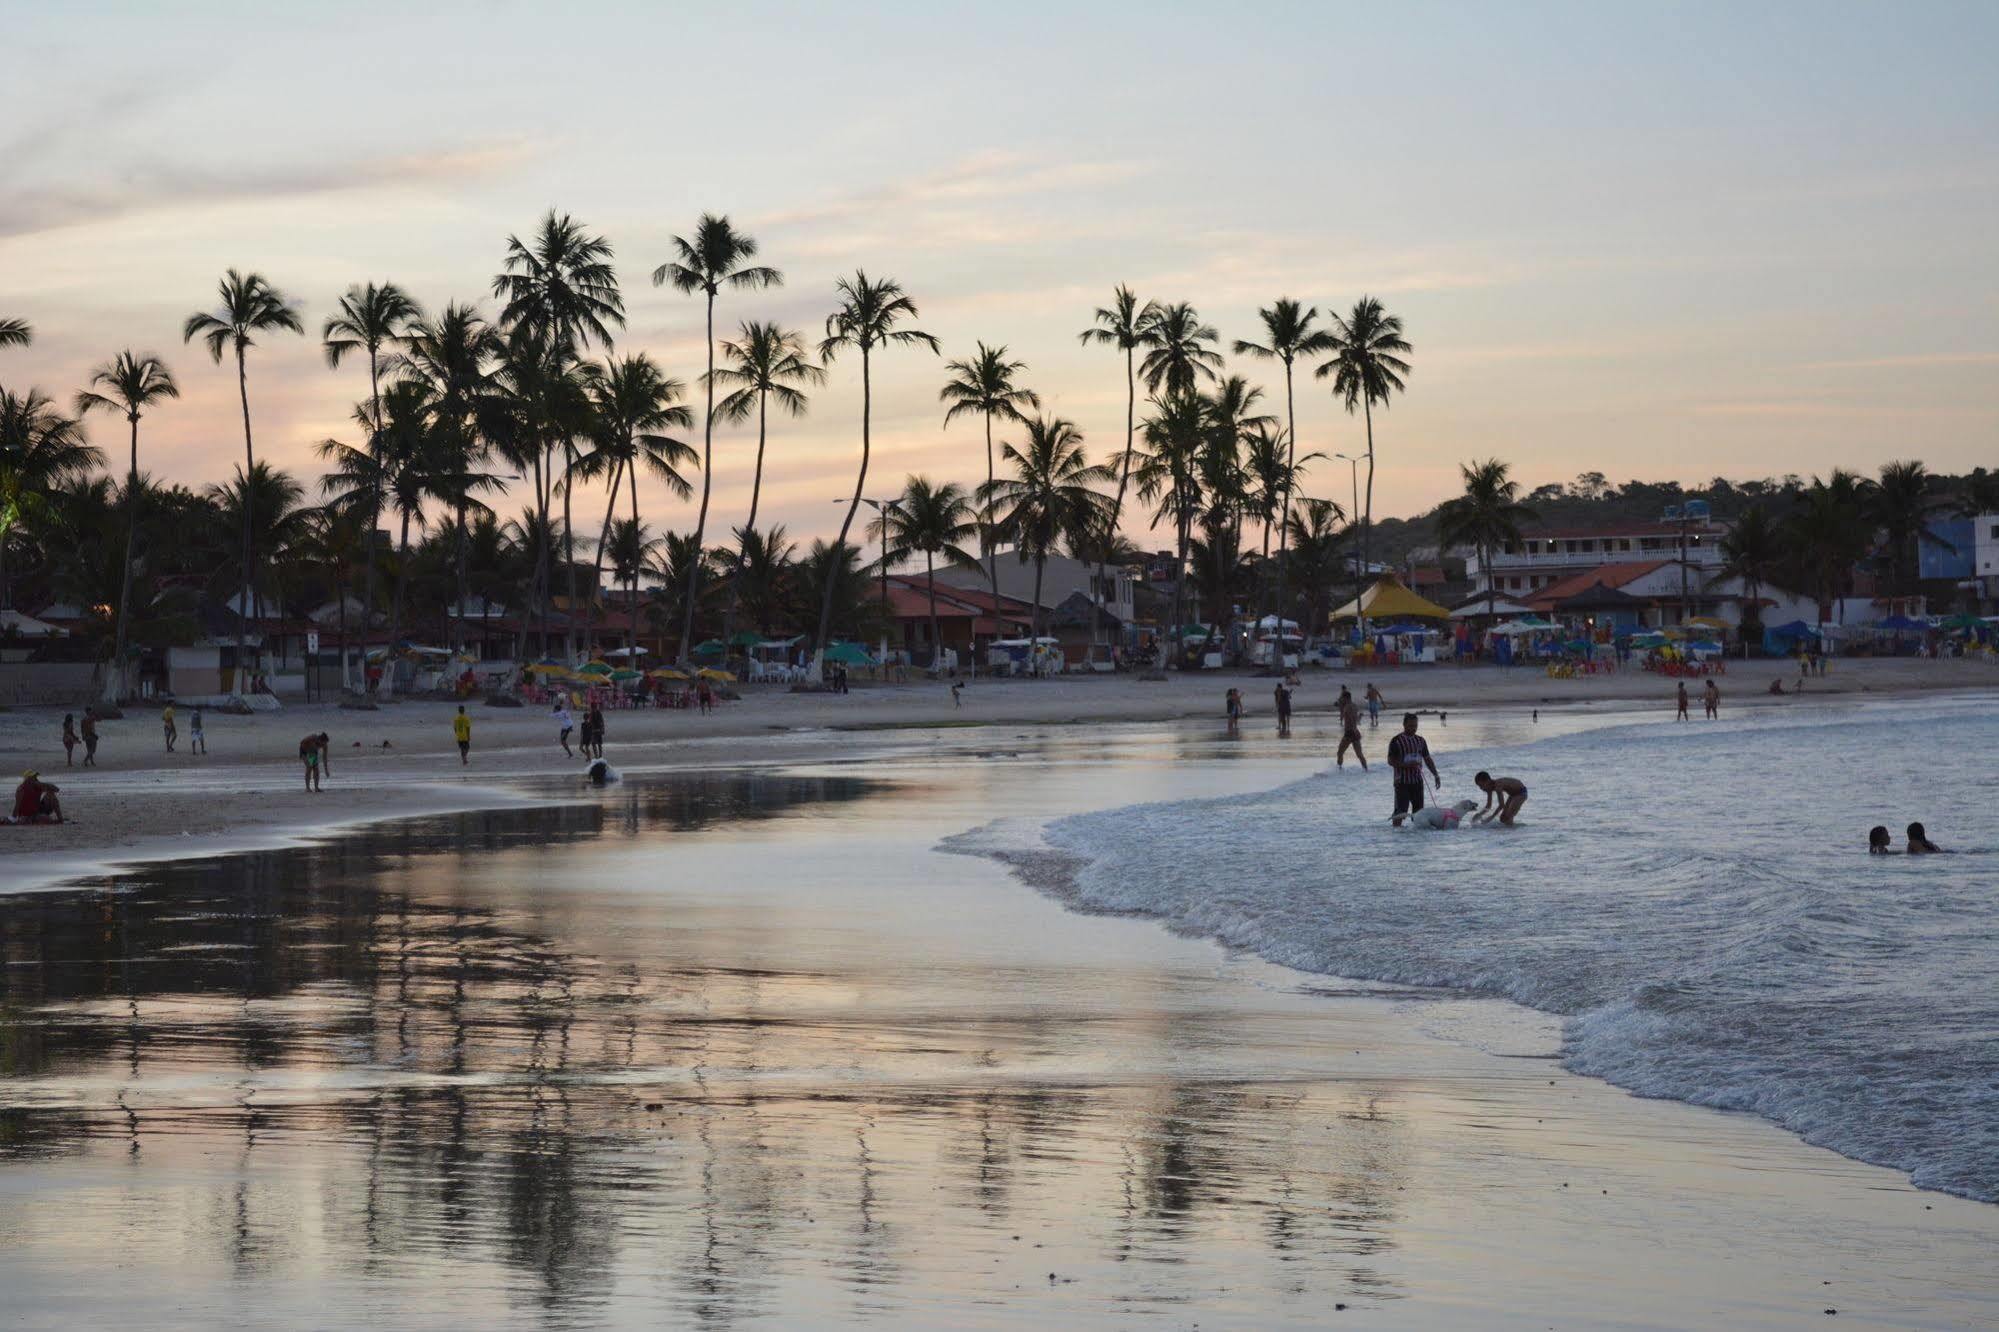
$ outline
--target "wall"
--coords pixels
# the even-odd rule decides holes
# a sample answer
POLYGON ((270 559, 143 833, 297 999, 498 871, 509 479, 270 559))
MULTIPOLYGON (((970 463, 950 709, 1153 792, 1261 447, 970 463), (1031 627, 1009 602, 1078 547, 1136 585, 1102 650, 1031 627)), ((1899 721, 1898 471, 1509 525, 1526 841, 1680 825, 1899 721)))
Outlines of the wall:
POLYGON ((82 706, 96 701, 102 685, 92 663, 0 663, 0 706, 18 707, 33 706, 82 706))

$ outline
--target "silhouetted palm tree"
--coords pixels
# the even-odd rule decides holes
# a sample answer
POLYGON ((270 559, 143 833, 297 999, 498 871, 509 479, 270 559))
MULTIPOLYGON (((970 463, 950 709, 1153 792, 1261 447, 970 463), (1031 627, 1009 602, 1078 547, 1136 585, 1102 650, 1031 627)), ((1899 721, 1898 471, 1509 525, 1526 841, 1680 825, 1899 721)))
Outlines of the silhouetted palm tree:
POLYGON ((0 347, 29 345, 32 341, 32 328, 24 319, 8 317, 0 319, 0 347))
MULTIPOLYGON (((668 428, 688 428, 693 422, 691 410, 679 402, 686 385, 664 374, 648 355, 643 353, 610 360, 591 380, 595 445, 590 461, 597 472, 608 467, 610 503, 600 537, 595 576, 600 575, 621 479, 629 482, 630 520, 633 530, 641 530, 636 475, 643 468, 665 483, 674 496, 684 499, 691 495, 691 484, 680 470, 695 465, 699 458, 686 442, 660 432, 668 428)), ((638 633, 637 577, 644 560, 628 561, 630 608, 627 648, 635 646, 638 633)))
POLYGON ((1855 564, 1866 555, 1874 532, 1867 516, 1869 483, 1846 469, 1835 469, 1825 481, 1815 477, 1809 487, 1797 494, 1792 510, 1786 517, 1782 527, 1796 577, 1792 581, 1815 598, 1821 622, 1828 621, 1855 564))
POLYGON ((1534 511, 1519 502, 1519 483, 1510 478, 1508 464, 1494 458, 1483 462, 1460 464, 1464 492, 1440 506, 1437 513, 1439 542, 1442 547, 1469 546, 1476 551, 1481 568, 1487 573, 1488 616, 1495 613, 1496 579, 1491 576, 1493 552, 1521 541, 1520 524, 1535 519, 1534 511))
MULTIPOLYGON (((1159 306, 1150 300, 1141 304, 1131 289, 1121 283, 1114 291, 1112 303, 1094 311, 1094 325, 1078 334, 1081 345, 1109 345, 1124 353, 1127 365, 1127 424, 1123 451, 1118 466, 1119 482, 1107 521, 1106 537, 1097 555, 1096 579, 1100 589, 1106 587, 1106 568, 1111 548, 1115 543, 1134 460, 1135 430, 1136 348, 1145 344, 1159 315, 1159 306)), ((1102 606, 1106 595, 1095 597, 1097 610, 1093 617, 1093 643, 1102 637, 1102 606)))
POLYGON ((1731 579, 1740 580, 1745 595, 1741 620, 1744 639, 1750 638, 1750 626, 1761 624, 1761 594, 1764 588, 1777 584, 1782 578, 1787 555, 1784 545, 1784 536, 1766 504, 1758 503, 1743 511, 1719 542, 1724 561, 1709 580, 1709 586, 1731 579))
MULTIPOLYGON (((693 239, 673 237, 675 258, 659 266, 651 275, 655 287, 671 283, 677 290, 689 294, 699 292, 705 295, 705 340, 707 365, 703 380, 707 397, 701 465, 703 485, 694 538, 697 547, 703 544, 712 488, 712 438, 715 415, 715 357, 714 312, 717 294, 723 285, 736 289, 766 288, 782 284, 782 274, 775 268, 750 264, 759 250, 755 239, 733 228, 726 216, 701 215, 693 239)), ((692 645, 692 622, 698 588, 689 586, 678 659, 685 664, 692 645)), ((699 579, 705 562, 697 561, 690 566, 689 576, 699 579)))
POLYGON ((102 463, 103 453, 85 441, 79 422, 58 412, 49 398, 33 388, 20 394, 0 388, 0 610, 12 607, 7 548, 23 526, 45 509, 45 494, 69 482, 82 479, 102 463))
MULTIPOLYGON (((918 308, 893 279, 872 279, 862 269, 835 284, 841 305, 826 319, 826 336, 818 347, 821 362, 830 363, 841 349, 852 348, 860 352, 863 385, 862 450, 855 491, 828 559, 859 558, 847 543, 851 525, 863 497, 871 449, 871 357, 877 347, 916 345, 938 352, 938 340, 923 330, 898 327, 904 320, 918 318, 918 308)), ((822 605, 815 639, 814 678, 821 670, 839 578, 821 578, 822 605)))
MULTIPOLYGON (((990 489, 996 477, 992 429, 994 418, 1015 422, 1026 421, 1022 408, 1039 409, 1039 396, 1016 382, 1016 376, 1027 368, 1024 361, 1008 360, 1007 346, 991 347, 981 341, 973 359, 948 361, 946 368, 954 377, 939 390, 940 400, 951 404, 944 415, 945 426, 960 415, 975 413, 983 416, 987 466, 986 490, 990 489)), ((981 550, 993 596, 998 597, 991 510, 989 504, 982 515, 981 550)))
MULTIPOLYGON (((806 357, 801 335, 772 323, 745 321, 740 327, 739 340, 722 342, 721 351, 733 363, 713 370, 716 382, 734 388, 715 407, 722 419, 733 423, 745 420, 754 408, 757 417, 758 437, 751 502, 745 523, 738 530, 737 583, 741 580, 747 548, 741 537, 756 532, 767 437, 767 408, 773 397, 784 412, 795 418, 804 416, 810 403, 801 386, 823 384, 826 372, 806 357)), ((725 639, 733 632, 733 617, 740 598, 732 583, 729 612, 725 618, 725 639)))
POLYGON ((1162 519, 1172 520, 1176 535, 1176 561, 1169 636, 1172 646, 1169 652, 1170 664, 1179 665, 1184 586, 1193 525, 1202 508, 1201 463, 1209 445, 1208 402, 1198 394, 1190 392, 1152 399, 1153 414, 1142 425, 1147 451, 1136 469, 1140 499, 1157 502, 1152 521, 1154 527, 1162 519))
POLYGON ((1306 603, 1305 611, 1300 617, 1305 643, 1309 647, 1312 634, 1325 623, 1330 609, 1330 590, 1341 576, 1342 546, 1346 533, 1339 525, 1347 516, 1341 506, 1330 500, 1304 499, 1289 520, 1289 545, 1306 603))
POLYGON ((128 510, 114 644, 114 668, 106 685, 115 701, 125 672, 128 617, 135 541, 139 523, 140 488, 138 465, 138 430, 142 414, 155 403, 179 397, 179 391, 167 367, 155 355, 136 355, 128 349, 92 373, 90 382, 95 388, 78 393, 74 407, 80 417, 97 408, 122 413, 128 421, 130 433, 128 476, 124 496, 128 510))
MULTIPOLYGON (((257 334, 269 332, 305 333, 295 306, 258 273, 241 274, 232 267, 218 285, 220 304, 214 312, 198 312, 188 317, 183 328, 184 343, 202 338, 215 363, 220 364, 226 351, 233 349, 238 373, 246 455, 244 475, 255 476, 256 468, 247 385, 246 355, 257 334)), ((240 694, 248 667, 247 636, 256 567, 253 541, 255 488, 243 491, 242 532, 242 587, 234 684, 240 694)))
POLYGON ((1918 543, 1927 528, 1930 513, 1939 503, 1930 496, 1930 478, 1924 463, 1915 460, 1889 462, 1880 467, 1878 480, 1869 493, 1869 515, 1881 528, 1887 555, 1888 586, 1894 595, 1905 595, 1912 591, 1912 574, 1919 564, 1918 543))
MULTIPOLYGON (((1319 311, 1290 298, 1279 298, 1270 306, 1257 311, 1264 328, 1264 342, 1237 340, 1233 346, 1234 353, 1281 361, 1284 369, 1286 408, 1286 434, 1287 462, 1283 474, 1283 488, 1277 511, 1279 542, 1276 593, 1281 621, 1286 594, 1286 567, 1290 497, 1301 467, 1296 455, 1297 429, 1293 377, 1296 359, 1320 355, 1333 350, 1333 339, 1327 331, 1313 328, 1319 311)), ((1265 553, 1267 559, 1268 539, 1266 530, 1265 553)))
POLYGON ((1042 589, 1047 558, 1063 535, 1100 530, 1111 499, 1094 488, 1112 480, 1112 468, 1089 464, 1082 446, 1084 438, 1072 423, 1060 418, 1038 417, 1027 422, 1024 443, 1002 445, 1001 459, 1012 466, 1014 475, 996 478, 982 498, 1001 509, 997 522, 1001 537, 1012 540, 1018 558, 1035 562, 1032 636, 1037 646, 1043 627, 1042 589))
POLYGON ((1316 367, 1315 378, 1333 378, 1333 391, 1351 415, 1358 404, 1365 413, 1367 437, 1367 481, 1360 536, 1360 568, 1368 567, 1375 457, 1372 429, 1372 407, 1378 403, 1386 409, 1393 394, 1405 390, 1405 376, 1411 371, 1406 357, 1412 350, 1399 317, 1388 314, 1378 299, 1362 297, 1346 317, 1334 315, 1330 339, 1331 359, 1316 367))
POLYGON ((1216 328, 1202 324, 1192 304, 1182 303, 1160 306, 1145 330, 1140 340, 1148 349, 1137 370, 1154 397, 1191 393, 1204 381, 1215 379, 1223 357, 1209 345, 1220 339, 1216 328))
POLYGON ((953 566, 968 567, 976 564, 978 557, 966 552, 961 543, 983 531, 965 491, 956 483, 935 484, 925 477, 910 475, 900 498, 885 505, 870 527, 869 536, 882 538, 885 548, 881 569, 882 573, 918 553, 923 556, 926 576, 933 669, 940 663, 942 648, 937 612, 934 564, 940 554, 953 566))

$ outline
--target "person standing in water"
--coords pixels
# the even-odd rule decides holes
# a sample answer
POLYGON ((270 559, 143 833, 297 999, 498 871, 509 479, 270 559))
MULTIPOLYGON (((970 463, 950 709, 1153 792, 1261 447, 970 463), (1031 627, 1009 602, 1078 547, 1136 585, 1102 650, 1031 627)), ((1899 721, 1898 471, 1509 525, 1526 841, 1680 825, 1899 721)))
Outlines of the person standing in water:
POLYGON ((1912 822, 1906 828, 1907 844, 1907 853, 1912 855, 1941 853, 1943 849, 1928 839, 1924 825, 1919 822, 1912 822))
POLYGON ((1710 720, 1718 720, 1719 705, 1721 696, 1717 683, 1710 677, 1706 682, 1703 694, 1705 717, 1710 720))
POLYGON ((1689 708, 1690 700, 1685 682, 1681 680, 1677 686, 1676 701, 1676 721, 1690 720, 1689 708))
POLYGON ((1384 698, 1373 683, 1369 682, 1366 686, 1364 696, 1369 714, 1370 726, 1377 726, 1381 709, 1385 704, 1384 698))
POLYGON ((1363 771, 1368 771, 1368 764, 1362 746, 1362 739, 1359 725, 1360 711, 1349 690, 1343 687, 1336 706, 1342 725, 1342 737, 1336 753, 1336 766, 1343 767, 1345 754, 1351 747, 1363 771))
POLYGON ((1425 804, 1424 768, 1441 789, 1441 779, 1425 739, 1418 734, 1418 716, 1413 712, 1404 715, 1402 731, 1389 743, 1388 758, 1394 773, 1394 811, 1390 820, 1393 826, 1400 827, 1404 818, 1423 809, 1425 804))
POLYGON ((1280 679, 1274 688, 1274 698, 1277 724, 1280 735, 1289 733, 1292 707, 1291 700, 1291 689, 1287 680, 1280 679))
POLYGON ((305 791, 311 792, 323 790, 321 773, 323 759, 331 744, 326 733, 308 734, 300 741, 298 751, 304 770, 305 791))
POLYGON ((1891 834, 1886 826, 1876 825, 1869 832, 1869 853, 1876 855, 1893 854, 1891 834))
POLYGON ((569 743, 569 738, 574 729, 574 720, 565 702, 558 700, 554 705, 551 716, 558 728, 558 740, 566 757, 575 757, 569 743))

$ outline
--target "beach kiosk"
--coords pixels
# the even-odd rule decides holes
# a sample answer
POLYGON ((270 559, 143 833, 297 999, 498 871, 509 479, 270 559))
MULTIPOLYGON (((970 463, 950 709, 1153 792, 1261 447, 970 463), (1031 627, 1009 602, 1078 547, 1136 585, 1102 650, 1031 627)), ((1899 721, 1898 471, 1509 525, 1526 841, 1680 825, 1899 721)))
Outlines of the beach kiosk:
POLYGON ((1413 621, 1431 622, 1435 627, 1432 637, 1440 639, 1448 634, 1449 611, 1412 591, 1392 575, 1386 575, 1353 600, 1331 613, 1333 622, 1354 621, 1356 626, 1350 640, 1355 644, 1354 658, 1363 662, 1375 660, 1378 654, 1385 653, 1389 665, 1402 659, 1393 644, 1375 642, 1358 632, 1363 624, 1392 624, 1402 627, 1413 621))

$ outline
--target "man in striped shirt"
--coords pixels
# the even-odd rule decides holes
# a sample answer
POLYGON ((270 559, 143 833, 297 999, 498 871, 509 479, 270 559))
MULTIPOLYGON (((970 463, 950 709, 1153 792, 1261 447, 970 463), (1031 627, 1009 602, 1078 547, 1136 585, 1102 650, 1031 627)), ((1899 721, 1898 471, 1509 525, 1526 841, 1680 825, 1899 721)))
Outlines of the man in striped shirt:
POLYGON ((1394 810, 1391 823, 1400 828, 1405 817, 1423 809, 1425 802, 1424 771, 1426 767, 1440 790, 1441 779, 1425 739, 1418 734, 1418 718, 1414 712, 1404 715, 1402 732, 1391 740, 1388 750, 1388 760, 1394 775, 1394 810))

